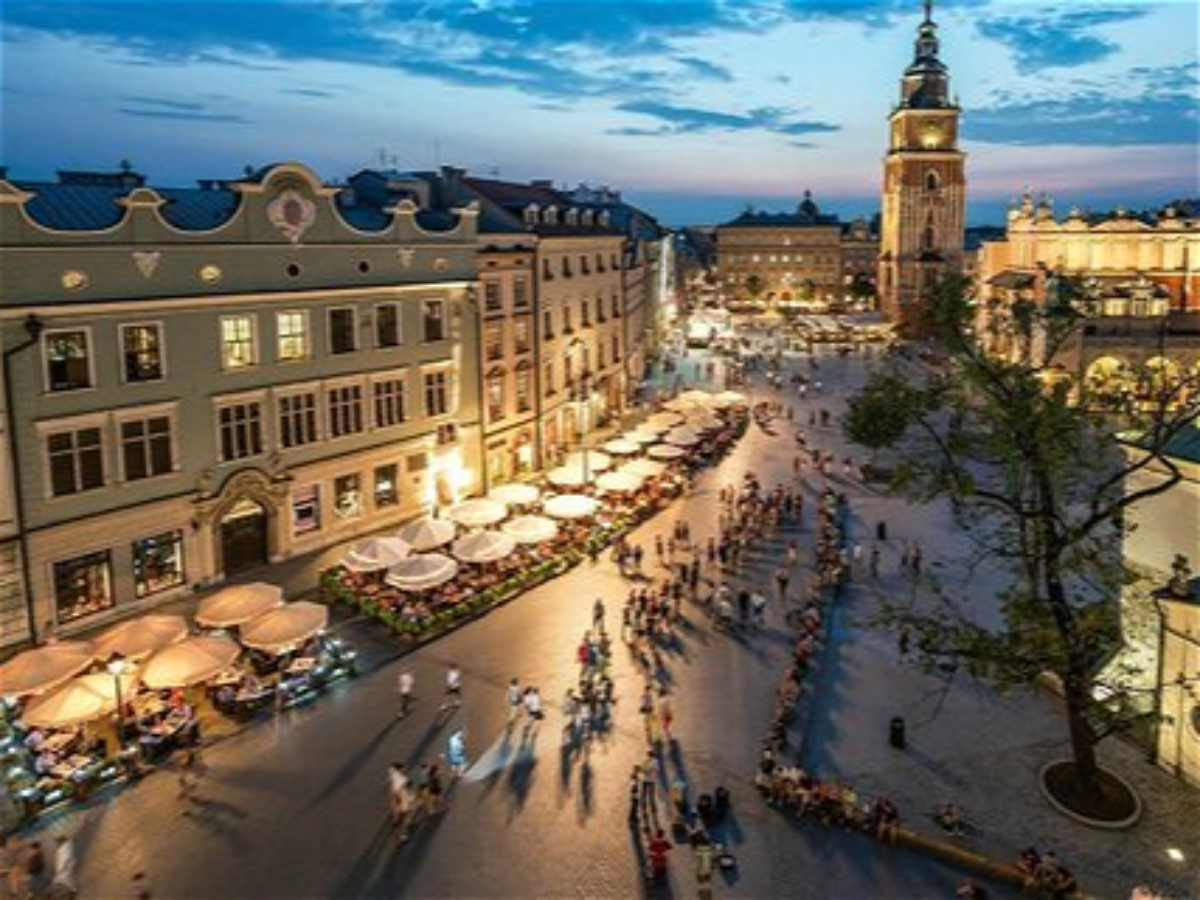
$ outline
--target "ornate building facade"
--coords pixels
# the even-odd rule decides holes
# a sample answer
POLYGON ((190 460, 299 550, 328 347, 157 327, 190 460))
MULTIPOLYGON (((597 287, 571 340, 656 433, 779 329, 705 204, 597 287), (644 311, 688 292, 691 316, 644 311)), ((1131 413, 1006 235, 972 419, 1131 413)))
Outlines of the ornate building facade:
POLYGON ((882 310, 909 333, 919 328, 921 299, 928 286, 943 271, 961 269, 963 255, 966 199, 965 154, 958 148, 960 107, 950 96, 949 71, 939 57, 940 45, 937 26, 932 19, 932 3, 927 1, 915 46, 914 59, 901 78, 901 99, 889 118, 889 147, 884 167, 878 289, 882 310))

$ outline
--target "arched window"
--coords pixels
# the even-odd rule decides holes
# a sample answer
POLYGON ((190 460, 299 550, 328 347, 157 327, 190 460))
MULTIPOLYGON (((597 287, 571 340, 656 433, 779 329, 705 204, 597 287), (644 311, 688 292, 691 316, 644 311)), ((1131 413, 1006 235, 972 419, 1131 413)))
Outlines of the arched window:
POLYGON ((926 251, 932 251, 935 247, 935 228, 930 220, 923 229, 922 238, 922 249, 926 251))
POLYGON ((939 189, 940 185, 940 180, 936 171, 931 170, 926 173, 925 180, 925 189, 928 191, 935 191, 939 189))

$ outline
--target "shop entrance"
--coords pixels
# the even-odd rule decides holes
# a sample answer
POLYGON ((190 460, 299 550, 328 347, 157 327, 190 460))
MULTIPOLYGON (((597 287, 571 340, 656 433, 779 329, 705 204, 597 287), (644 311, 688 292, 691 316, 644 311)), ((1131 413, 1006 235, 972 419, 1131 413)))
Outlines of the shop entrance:
POLYGON ((221 521, 220 527, 224 575, 229 576, 268 564, 268 516, 264 507, 253 500, 243 499, 237 502, 221 521))

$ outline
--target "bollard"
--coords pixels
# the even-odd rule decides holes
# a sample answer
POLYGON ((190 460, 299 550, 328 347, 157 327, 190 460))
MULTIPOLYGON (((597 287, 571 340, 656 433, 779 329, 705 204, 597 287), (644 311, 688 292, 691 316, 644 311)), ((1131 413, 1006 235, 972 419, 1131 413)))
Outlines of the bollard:
POLYGON ((889 745, 896 749, 906 749, 906 724, 903 717, 896 716, 890 720, 889 731, 889 745))

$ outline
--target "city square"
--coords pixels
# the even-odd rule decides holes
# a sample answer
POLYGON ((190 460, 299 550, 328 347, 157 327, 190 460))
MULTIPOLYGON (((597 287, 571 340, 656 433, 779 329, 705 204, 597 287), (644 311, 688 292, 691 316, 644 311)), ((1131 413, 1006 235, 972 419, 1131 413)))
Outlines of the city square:
POLYGON ((21 897, 1178 898, 1200 895, 1200 578, 1200 207, 1195 134, 1167 123, 1196 120, 1195 10, 1177 4, 1057 10, 947 4, 545 4, 228 5, 219 21, 196 6, 69 4, 5 9, 5 157, 0 166, 0 338, 4 353, 0 464, 1 896, 21 897), (835 83, 836 51, 861 40, 894 61, 856 71, 844 97, 776 107, 771 92, 812 90, 758 68, 785 35, 808 46, 835 83), (64 47, 131 128, 113 167, 100 101, 89 112, 84 83, 37 75, 64 47), (1123 71, 1130 91, 1155 74, 1170 112, 1145 109, 1138 136, 1114 135, 1096 109, 1126 110, 1127 95, 1105 87, 1123 71), (330 98, 358 71, 361 91, 319 135, 250 125, 330 98), (411 134, 428 134, 434 153, 405 151, 378 92, 383 79, 439 86, 412 104, 411 134), (537 117, 574 117, 590 103, 633 119, 594 125, 611 155, 536 132, 537 117), (1001 121, 994 77, 1037 59, 1050 74, 1001 121), (756 83, 762 100, 703 109, 682 73, 704 84, 756 83), (76 148, 32 111, 42 90, 97 142, 76 148), (628 80, 588 54, 619 38, 650 68, 628 80), (661 171, 621 142, 679 144, 678 171, 661 171), (690 164, 733 167, 725 194, 687 186, 690 164), (389 136, 365 166, 340 141, 389 136), (764 173, 790 153, 810 159, 776 186, 764 173), (222 114, 218 99, 243 90, 260 105, 222 114), (865 89, 881 103, 860 130, 853 108, 865 89), (515 125, 478 160, 494 115, 515 125), (161 87, 135 86, 137 69, 161 67, 161 87), (739 168, 718 148, 735 142, 750 161, 739 168), (1094 74, 1094 96, 1063 73, 1094 74))

